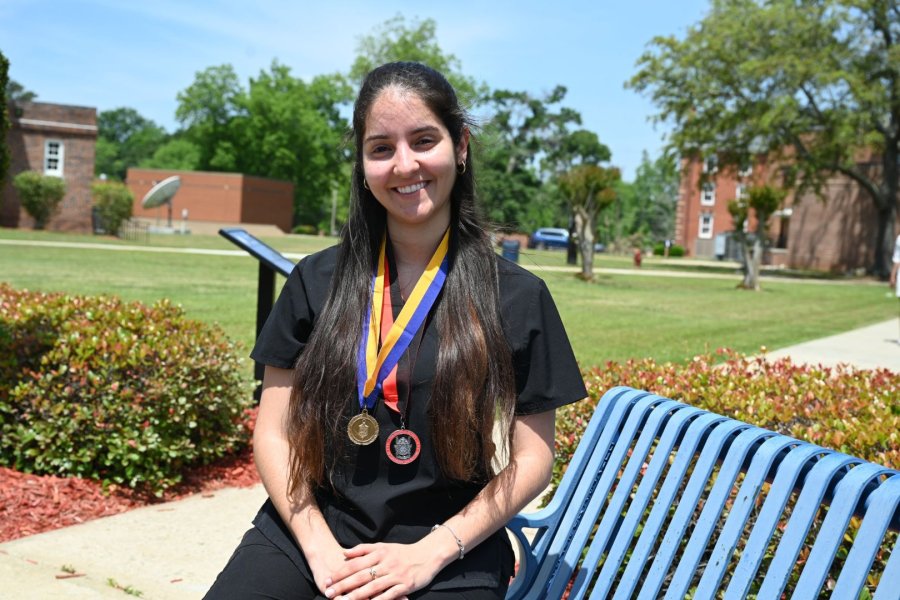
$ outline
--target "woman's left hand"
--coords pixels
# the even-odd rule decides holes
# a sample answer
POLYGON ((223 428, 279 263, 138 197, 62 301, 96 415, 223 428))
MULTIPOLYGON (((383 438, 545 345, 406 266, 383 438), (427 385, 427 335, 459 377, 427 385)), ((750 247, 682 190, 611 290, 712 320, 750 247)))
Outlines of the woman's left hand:
POLYGON ((330 584, 325 595, 329 598, 338 598, 350 600, 376 600, 405 599, 406 595, 427 585, 446 563, 436 556, 439 551, 430 539, 426 538, 414 544, 379 543, 371 544, 361 544, 345 551, 346 563, 332 575, 330 584))

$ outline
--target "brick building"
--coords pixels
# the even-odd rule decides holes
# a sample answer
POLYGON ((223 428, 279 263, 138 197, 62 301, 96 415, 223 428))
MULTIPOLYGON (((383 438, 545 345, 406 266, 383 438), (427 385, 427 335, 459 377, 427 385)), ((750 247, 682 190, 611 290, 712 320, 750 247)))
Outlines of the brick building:
POLYGON ((62 177, 66 184, 66 194, 55 213, 45 227, 51 230, 87 232, 91 230, 91 184, 93 180, 97 133, 97 116, 95 108, 36 102, 24 102, 9 106, 10 127, 6 141, 11 152, 10 170, 2 191, 2 202, 0 206, 0 226, 32 228, 34 220, 22 209, 11 179, 23 171, 32 170, 47 175, 62 177))
POLYGON ((141 206, 142 199, 155 184, 175 174, 181 178, 181 186, 172 199, 172 210, 173 220, 180 221, 183 210, 187 208, 189 223, 206 222, 222 224, 273 224, 285 232, 291 232, 292 223, 294 186, 292 182, 245 175, 237 173, 178 171, 174 170, 129 168, 125 181, 135 198, 133 213, 134 217, 146 219, 167 219, 167 207, 146 209, 141 206))
MULTIPOLYGON (((769 238, 772 244, 763 260, 768 264, 835 272, 846 272, 869 266, 874 250, 873 240, 877 219, 873 201, 855 182, 841 174, 828 179, 823 189, 821 198, 810 192, 798 198, 788 195, 782 208, 769 221, 769 238)), ((732 244, 725 241, 734 228, 731 216, 727 208, 729 202, 747 191, 749 187, 765 181, 766 164, 762 162, 744 170, 718 169, 715 158, 682 161, 682 175, 676 212, 675 242, 685 248, 687 255, 699 257, 736 256, 732 244)), ((751 219, 750 229, 756 229, 751 219)))

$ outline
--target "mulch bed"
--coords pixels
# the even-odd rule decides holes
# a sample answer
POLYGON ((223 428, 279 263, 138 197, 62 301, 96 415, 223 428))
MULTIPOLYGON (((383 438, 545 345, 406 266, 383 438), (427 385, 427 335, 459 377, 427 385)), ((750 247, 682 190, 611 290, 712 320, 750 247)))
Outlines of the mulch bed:
POLYGON ((239 454, 223 458, 209 465, 194 468, 185 473, 182 482, 170 489, 161 497, 138 493, 128 488, 111 486, 105 491, 99 482, 80 478, 27 474, 0 466, 0 542, 7 541, 124 512, 133 508, 175 500, 196 493, 206 494, 225 487, 248 487, 260 482, 253 460, 252 449, 248 447, 239 454))

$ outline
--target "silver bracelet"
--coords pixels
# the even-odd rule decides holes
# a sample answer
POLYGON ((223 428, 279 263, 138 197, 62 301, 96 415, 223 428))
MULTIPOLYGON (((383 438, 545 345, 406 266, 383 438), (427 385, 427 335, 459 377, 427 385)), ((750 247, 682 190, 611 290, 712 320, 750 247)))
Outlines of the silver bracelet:
POLYGON ((441 527, 446 528, 451 534, 453 536, 458 547, 459 554, 458 559, 461 560, 465 557, 465 547, 462 541, 455 533, 450 527, 449 525, 441 523, 433 526, 431 530, 433 532, 437 530, 441 527))

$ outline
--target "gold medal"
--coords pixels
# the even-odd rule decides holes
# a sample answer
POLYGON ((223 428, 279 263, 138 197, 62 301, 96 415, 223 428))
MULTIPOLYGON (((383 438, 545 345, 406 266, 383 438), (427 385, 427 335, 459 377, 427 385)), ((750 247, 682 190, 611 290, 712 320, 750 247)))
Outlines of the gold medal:
POLYGON ((353 443, 359 445, 369 445, 377 439, 379 431, 379 427, 377 421, 369 414, 367 410, 363 410, 361 413, 351 418, 348 425, 348 436, 353 443))

